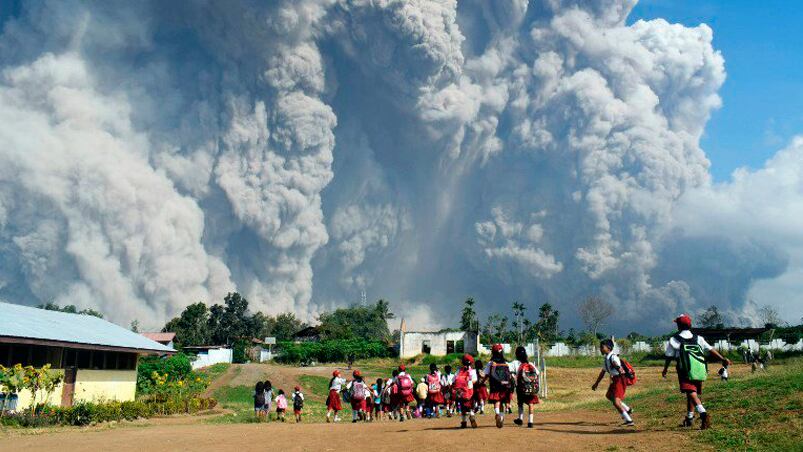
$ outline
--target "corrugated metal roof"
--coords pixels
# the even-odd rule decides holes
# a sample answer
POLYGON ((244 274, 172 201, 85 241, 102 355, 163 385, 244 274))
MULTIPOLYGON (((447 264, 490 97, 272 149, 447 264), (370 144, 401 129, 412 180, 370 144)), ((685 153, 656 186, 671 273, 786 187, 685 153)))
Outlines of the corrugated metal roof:
POLYGON ((48 341, 56 341, 133 349, 146 351, 167 352, 176 352, 172 348, 165 346, 113 323, 93 316, 66 313, 0 302, 0 336, 24 338, 48 341))
POLYGON ((142 332, 138 333, 145 337, 154 341, 161 342, 169 342, 174 340, 176 333, 172 332, 142 332))

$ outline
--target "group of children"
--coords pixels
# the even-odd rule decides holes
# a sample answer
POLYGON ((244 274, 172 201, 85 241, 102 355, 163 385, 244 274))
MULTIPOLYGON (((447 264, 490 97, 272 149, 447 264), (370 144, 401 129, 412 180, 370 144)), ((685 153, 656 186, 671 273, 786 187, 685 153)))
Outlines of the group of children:
POLYGON ((350 402, 353 412, 352 422, 389 418, 403 422, 414 417, 439 417, 445 414, 448 418, 457 413, 461 414, 461 428, 467 428, 469 424, 476 429, 476 414, 483 413, 487 403, 493 403, 497 428, 503 428, 504 417, 510 406, 514 392, 519 410, 515 424, 523 425, 524 406, 528 408, 528 427, 533 428, 534 405, 539 403, 539 372, 536 365, 530 362, 524 347, 516 348, 516 361, 507 363, 500 343, 492 347, 491 361, 485 366, 468 353, 463 356, 459 369, 455 372, 447 364, 442 374, 435 363, 430 365, 429 373, 417 384, 407 372, 404 365, 400 365, 388 380, 378 379, 370 386, 365 382, 359 369, 353 372, 351 381, 347 382, 338 370, 334 371, 329 384, 329 396, 327 400, 327 422, 338 421, 344 398, 350 402))
POLYGON ((262 418, 269 419, 273 401, 276 405, 276 419, 280 421, 284 422, 289 403, 290 401, 293 406, 294 417, 296 422, 301 422, 301 416, 304 403, 304 396, 299 386, 295 386, 294 391, 291 395, 289 402, 283 389, 278 389, 274 399, 272 383, 268 380, 262 382, 260 381, 255 384, 254 394, 253 395, 255 416, 262 418))
MULTIPOLYGON (((335 370, 329 382, 326 422, 338 422, 343 401, 350 403, 352 410, 352 422, 379 420, 385 417, 403 422, 414 417, 450 417, 458 412, 461 416, 460 428, 477 427, 476 415, 484 413, 486 404, 493 404, 496 427, 503 428, 506 413, 512 413, 511 407, 514 393, 519 412, 513 424, 523 426, 525 406, 528 414, 527 428, 533 428, 535 405, 539 403, 539 371, 537 365, 530 362, 525 347, 516 347, 514 361, 508 362, 505 358, 502 344, 493 344, 490 361, 486 365, 469 354, 464 355, 456 372, 447 364, 442 374, 435 363, 430 365, 429 372, 417 385, 403 364, 399 366, 388 380, 378 379, 369 386, 359 370, 354 370, 350 382, 343 378, 339 370, 335 370)), ((686 395, 686 415, 681 425, 688 428, 693 425, 695 409, 699 414, 702 429, 710 428, 711 418, 701 400, 703 382, 707 376, 706 354, 722 361, 727 380, 727 368, 731 363, 701 337, 691 332, 692 319, 685 314, 674 319, 679 331, 668 340, 665 352, 666 359, 662 374, 665 379, 669 365, 675 361, 680 391, 686 395)), ((613 340, 605 339, 600 342, 600 352, 604 356, 602 368, 591 389, 596 390, 607 373, 610 377, 606 397, 621 416, 625 426, 634 426, 633 409, 625 403, 626 389, 636 382, 635 371, 629 363, 615 353, 613 340)), ((257 383, 254 396, 256 413, 263 416, 270 412, 272 393, 271 381, 257 383)), ((298 386, 291 397, 296 421, 300 423, 304 397, 298 386)), ((283 421, 288 402, 280 389, 275 399, 278 418, 283 421)))

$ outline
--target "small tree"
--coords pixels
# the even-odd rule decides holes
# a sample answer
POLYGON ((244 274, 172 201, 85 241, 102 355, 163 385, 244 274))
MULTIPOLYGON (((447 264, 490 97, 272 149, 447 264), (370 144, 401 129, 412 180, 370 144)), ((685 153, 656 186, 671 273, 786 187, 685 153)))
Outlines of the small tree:
POLYGON ((539 318, 533 327, 537 336, 542 342, 549 343, 554 343, 557 339, 559 335, 559 311, 554 309, 550 303, 543 303, 539 309, 539 318))
POLYGON ((513 303, 512 308, 514 315, 515 319, 513 325, 516 331, 517 336, 517 340, 520 344, 524 343, 524 329, 525 313, 526 307, 520 302, 517 301, 513 303))
POLYGON ((479 321, 475 309, 474 310, 475 300, 470 297, 465 300, 463 309, 461 315, 461 329, 464 331, 479 332, 479 321))
POLYGON ((598 297, 593 297, 588 297, 588 298, 579 305, 578 310, 580 317, 587 329, 591 331, 594 336, 596 337, 599 327, 603 325, 606 319, 612 315, 614 309, 612 305, 598 297))

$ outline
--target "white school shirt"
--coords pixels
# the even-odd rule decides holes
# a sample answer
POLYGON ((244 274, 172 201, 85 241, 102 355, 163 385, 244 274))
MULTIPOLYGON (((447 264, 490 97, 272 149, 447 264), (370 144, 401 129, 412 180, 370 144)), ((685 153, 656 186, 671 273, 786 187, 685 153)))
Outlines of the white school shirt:
POLYGON ((292 399, 294 402, 297 398, 298 399, 302 401, 304 400, 304 396, 302 393, 298 392, 294 392, 292 395, 292 399))
POLYGON ((334 377, 331 384, 330 389, 331 390, 333 389, 340 393, 342 386, 346 384, 346 379, 341 377, 334 377))
POLYGON ((441 375, 441 385, 444 386, 452 386, 454 382, 455 377, 455 373, 448 373, 450 374, 445 374, 441 375))
POLYGON ((612 351, 605 356, 603 364, 603 370, 608 373, 613 377, 620 375, 619 369, 622 365, 621 360, 618 355, 617 355, 612 351))
MULTIPOLYGON (((673 335, 666 344, 665 356, 669 358, 680 358, 680 350, 681 344, 673 335)), ((697 343, 706 354, 708 352, 714 348, 709 344, 706 341, 702 336, 698 335, 697 338, 697 343)), ((689 330, 684 330, 679 333, 679 336, 685 339, 690 339, 693 337, 693 333, 689 330)))

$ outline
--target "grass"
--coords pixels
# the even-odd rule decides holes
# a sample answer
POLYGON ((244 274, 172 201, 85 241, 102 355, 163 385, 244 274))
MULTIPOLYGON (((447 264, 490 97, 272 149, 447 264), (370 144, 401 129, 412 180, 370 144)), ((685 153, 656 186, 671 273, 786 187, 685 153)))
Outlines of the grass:
POLYGON ((789 359, 786 364, 773 366, 768 371, 746 376, 726 383, 715 380, 707 382, 702 400, 710 412, 714 423, 713 428, 704 431, 683 429, 677 427, 685 411, 685 396, 675 390, 670 393, 662 389, 650 389, 627 399, 636 408, 638 419, 645 419, 650 429, 682 430, 692 435, 695 440, 719 450, 768 451, 803 451, 803 359, 789 359))
POLYGON ((232 365, 228 363, 218 363, 203 369, 202 369, 197 372, 204 374, 208 377, 210 382, 214 381, 226 372, 232 365))

